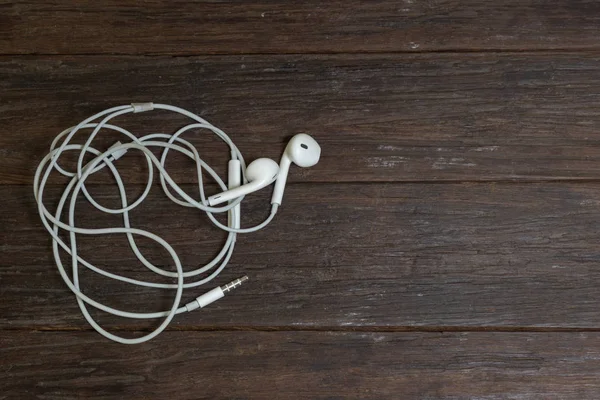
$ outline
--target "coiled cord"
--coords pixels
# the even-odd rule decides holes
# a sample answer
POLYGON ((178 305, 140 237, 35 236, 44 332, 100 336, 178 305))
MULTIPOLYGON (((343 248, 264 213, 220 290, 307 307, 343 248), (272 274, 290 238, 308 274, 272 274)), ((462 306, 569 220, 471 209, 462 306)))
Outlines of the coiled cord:
POLYGON ((210 207, 205 196, 202 175, 203 168, 214 179, 223 191, 228 187, 214 170, 201 159, 195 147, 179 136, 192 129, 209 129, 229 146, 232 160, 240 160, 243 183, 247 182, 245 175, 246 166, 240 151, 225 133, 197 115, 175 106, 149 103, 140 103, 111 108, 101 112, 60 133, 51 144, 50 151, 39 164, 34 177, 34 194, 42 222, 52 237, 52 246, 54 258, 61 277, 76 297, 79 306, 85 318, 96 331, 114 341, 126 344, 142 343, 155 337, 167 327, 175 315, 210 304, 248 278, 244 277, 224 286, 215 288, 182 307, 180 305, 184 289, 200 286, 214 279, 225 268, 233 253, 237 234, 253 232, 265 227, 277 213, 277 205, 272 205, 269 217, 259 225, 244 229, 234 226, 239 212, 238 204, 243 200, 243 196, 222 207, 210 207), (216 257, 204 266, 185 273, 180 260, 172 246, 160 237, 148 231, 131 227, 128 213, 143 202, 149 192, 153 182, 154 167, 158 170, 161 186, 167 197, 178 205, 196 208, 205 212, 215 226, 228 232, 224 246, 216 257), (80 264, 89 269, 106 277, 139 286, 176 290, 171 308, 167 311, 146 313, 130 312, 113 308, 96 301, 81 292, 78 269, 80 264), (108 272, 88 262, 78 254, 76 234, 89 235, 125 234, 133 253, 144 266, 159 275, 177 279, 175 284, 163 284, 134 279, 108 272), (155 109, 171 111, 188 117, 194 121, 171 135, 156 133, 138 138, 130 132, 109 122, 116 117, 130 113, 150 111, 155 109), (132 319, 146 319, 165 318, 153 332, 138 338, 125 338, 106 331, 89 314, 87 306, 91 306, 111 314, 132 319), (148 168, 148 179, 143 193, 133 202, 128 201, 123 182, 116 166, 115 161, 131 149, 140 151, 144 154, 148 168), (184 192, 171 178, 164 167, 167 155, 170 150, 180 152, 195 161, 200 200, 196 200, 184 192), (123 227, 95 229, 77 227, 75 223, 75 206, 80 193, 98 210, 111 214, 121 214, 123 218, 123 227), (121 208, 112 209, 100 205, 85 188, 87 177, 105 168, 109 169, 117 185, 121 201, 121 208), (140 251, 135 242, 136 234, 150 239, 167 250, 175 265, 176 272, 166 271, 149 262, 140 251), (44 205, 44 192, 50 173, 54 170, 70 178, 53 215, 44 205), (103 153, 90 145, 103 128, 118 132, 130 139, 127 143, 116 143, 103 153), (63 152, 79 150, 76 171, 68 172, 58 162, 63 152), (70 143, 73 137, 79 130, 94 128, 84 145, 70 143), (71 278, 67 273, 60 257, 60 248, 71 256, 71 278), (227 225, 220 223, 212 214, 228 212, 230 217, 227 225), (160 160, 151 152, 150 147, 163 148, 160 160), (61 229, 70 233, 68 243, 58 236, 61 229), (184 281, 210 271, 209 276, 190 282, 184 281), (68 207, 67 221, 60 221, 64 206, 68 207), (83 160, 87 152, 95 157, 84 165, 83 160))

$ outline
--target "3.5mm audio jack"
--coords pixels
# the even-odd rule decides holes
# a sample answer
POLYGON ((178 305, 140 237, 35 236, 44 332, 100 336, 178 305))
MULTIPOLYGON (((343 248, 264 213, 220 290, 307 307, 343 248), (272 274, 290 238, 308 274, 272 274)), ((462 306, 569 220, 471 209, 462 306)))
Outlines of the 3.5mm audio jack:
POLYGON ((243 276, 221 287, 217 287, 202 295, 198 297, 193 301, 189 303, 185 306, 188 312, 194 310, 198 308, 203 308, 221 298, 227 293, 236 288, 249 279, 248 276, 243 276))

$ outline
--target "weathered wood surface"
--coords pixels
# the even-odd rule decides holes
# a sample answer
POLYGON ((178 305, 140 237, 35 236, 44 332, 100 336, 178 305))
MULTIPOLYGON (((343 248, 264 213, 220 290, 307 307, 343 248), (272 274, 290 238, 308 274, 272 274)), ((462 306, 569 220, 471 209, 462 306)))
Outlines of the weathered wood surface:
MULTIPOLYGON (((545 183, 541 184, 296 184, 288 186, 280 213, 270 227, 256 233, 241 236, 230 264, 215 284, 222 284, 247 273, 251 280, 226 298, 203 310, 177 317, 174 325, 180 329, 215 326, 294 327, 540 327, 600 328, 600 315, 597 310, 600 293, 600 234, 598 230, 600 186, 596 184, 545 183)), ((0 186, 0 197, 11 200, 1 212, 3 221, 11 222, 0 229, 4 245, 1 273, 4 299, 0 304, 2 327, 86 327, 75 301, 61 280, 53 262, 49 237, 38 222, 29 186, 0 186)), ((131 217, 133 225, 158 233, 173 245, 187 268, 205 263, 220 249, 224 237, 202 214, 173 205, 158 189, 131 217)), ((84 270, 82 284, 86 292, 107 303, 130 310, 163 309, 170 304, 172 292, 135 289, 129 285, 115 284, 84 270)), ((152 277, 132 254, 124 237, 79 237, 81 255, 113 272, 144 278, 152 277)), ((244 222, 249 225, 257 223, 268 214, 269 191, 247 197, 244 222)), ((119 218, 107 218, 90 207, 78 207, 77 224, 83 227, 122 226, 119 218)), ((143 253, 165 268, 173 264, 164 251, 142 240, 143 253)), ((115 327, 148 327, 152 324, 101 316, 102 321, 115 327)), ((117 193, 102 186, 91 189, 105 205, 113 205, 117 193)), ((188 301, 206 290, 188 291, 188 301)), ((49 199, 59 192, 57 188, 48 191, 49 199)))
POLYGON ((101 339, 97 334, 88 332, 31 332, 1 331, 0 336, 3 366, 0 372, 1 398, 90 399, 133 398, 230 399, 290 398, 299 399, 490 399, 596 399, 600 389, 600 363, 600 335, 596 333, 375 333, 355 332, 337 333, 315 332, 168 332, 153 342, 125 348, 101 339))
POLYGON ((276 1, 149 1, 124 3, 118 0, 82 1, 56 0, 58 1, 0 2, 0 54, 185 54, 312 53, 401 52, 516 50, 599 49, 600 34, 598 30, 600 5, 594 0, 562 0, 550 2, 531 0, 427 0, 328 1, 311 0, 302 2, 276 1))
MULTIPOLYGON (((92 1, 0 2, 0 399, 231 398, 370 399, 599 399, 599 380, 600 208, 600 93, 600 2, 587 0, 545 2, 535 0, 329 1, 148 1, 126 4, 114 0, 92 1), (288 138, 299 131, 313 135, 323 147, 323 160, 312 169, 293 168, 281 211, 268 229, 240 237, 231 263, 214 285, 248 274, 250 282, 207 309, 177 317, 168 331, 150 343, 124 348, 91 331, 53 265, 50 240, 39 222, 31 190, 34 169, 57 133, 106 107, 140 101, 169 103, 193 110, 230 134, 247 159, 280 156, 288 138)), ((225 236, 197 212, 172 205, 157 189, 131 219, 134 225, 156 232, 172 243, 186 267, 202 264, 215 255, 225 236)), ((83 291, 110 305, 130 310, 166 309, 173 293, 132 288, 82 271, 83 291)), ((133 277, 148 278, 121 237, 80 238, 81 252, 92 262, 133 277)), ((172 132, 185 122, 164 113, 149 113, 115 121, 137 133, 172 132)), ((207 162, 224 174, 226 148, 208 133, 188 135, 207 162)), ((128 337, 155 327, 155 322, 125 320, 93 312, 101 324, 128 337)), ((130 195, 138 194, 146 172, 134 153, 119 160, 130 195)), ((268 190, 249 197, 243 208, 245 225, 257 223, 268 214, 268 190)), ((120 223, 82 204, 77 222, 82 226, 109 226, 120 223)), ((169 172, 192 193, 190 163, 176 157, 168 162, 169 172)), ((106 176, 97 175, 89 188, 106 204, 114 204, 116 192, 106 176)), ((170 266, 165 253, 144 240, 139 246, 154 263, 170 266)), ((122 138, 110 133, 97 142, 101 149, 122 138)), ((60 178, 47 190, 50 204, 60 192, 60 178)))
MULTIPOLYGON (((230 134, 248 160, 264 156, 278 159, 288 137, 302 131, 314 135, 323 147, 323 159, 314 169, 293 169, 290 180, 303 182, 442 181, 597 179, 600 174, 600 93, 595 89, 600 83, 600 57, 595 54, 441 54, 429 55, 196 57, 176 58, 99 57, 2 59, 0 87, 2 131, 0 138, 0 183, 30 183, 37 162, 48 150, 49 144, 58 132, 110 106, 148 100, 178 105, 196 112, 230 134)), ((138 133, 173 132, 187 121, 161 111, 120 118, 115 122, 138 133)), ((222 172, 226 163, 225 146, 206 131, 185 136, 200 146, 200 155, 222 172)), ((179 182, 194 181, 188 163, 173 161, 169 170, 179 182)), ((138 163, 128 164, 127 157, 121 160, 127 180, 134 183, 146 178, 138 163)), ((121 138, 112 133, 98 146, 108 145, 121 138)))

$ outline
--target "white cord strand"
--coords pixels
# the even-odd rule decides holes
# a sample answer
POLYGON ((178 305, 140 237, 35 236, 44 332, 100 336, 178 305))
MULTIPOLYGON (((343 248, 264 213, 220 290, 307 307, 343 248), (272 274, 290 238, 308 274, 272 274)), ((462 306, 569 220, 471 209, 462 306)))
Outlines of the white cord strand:
MULTIPOLYGON (((214 170, 201 159, 197 150, 192 144, 179 136, 193 129, 206 129, 213 132, 229 146, 232 159, 240 161, 243 183, 247 182, 245 174, 246 165, 239 150, 225 133, 197 115, 177 107, 161 104, 143 103, 116 107, 101 112, 58 134, 51 144, 50 151, 41 161, 34 176, 34 194, 42 223, 52 237, 53 254, 59 273, 76 298, 83 315, 93 328, 107 338, 125 344, 142 343, 155 337, 167 327, 175 315, 203 306, 221 297, 224 293, 218 287, 184 306, 180 305, 184 289, 200 286, 211 281, 225 268, 233 253, 237 234, 257 231, 270 223, 277 211, 277 205, 272 206, 270 215, 263 223, 249 228, 233 227, 239 208, 235 207, 243 200, 243 196, 222 207, 209 207, 204 191, 202 171, 206 171, 217 183, 222 190, 227 190, 227 186, 214 170), (186 272, 174 249, 162 238, 148 231, 131 227, 129 213, 145 200, 151 188, 154 175, 154 167, 158 172, 161 186, 166 196, 178 205, 196 208, 204 212, 217 227, 228 232, 228 236, 219 254, 207 264, 186 272), (142 313, 116 309, 96 301, 82 292, 79 279, 79 265, 105 277, 134 285, 176 291, 171 308, 165 311, 142 313), (77 251, 77 235, 106 235, 125 234, 132 252, 145 267, 159 275, 176 279, 176 283, 157 283, 135 279, 109 272, 88 262, 77 251), (194 123, 185 126, 173 134, 155 133, 140 137, 108 121, 129 113, 147 111, 158 109, 175 112, 192 119, 194 123), (110 333, 100 326, 88 312, 88 305, 120 317, 136 319, 164 318, 161 324, 150 333, 138 338, 126 338, 110 333), (123 181, 117 167, 119 158, 129 150, 139 150, 145 157, 148 170, 146 186, 142 194, 132 202, 128 201, 123 181), (165 167, 167 155, 170 151, 176 151, 195 161, 200 199, 191 198, 170 176, 165 167), (121 202, 120 208, 108 208, 98 203, 85 187, 86 178, 107 167, 112 175, 117 186, 121 202), (80 193, 97 209, 108 214, 122 214, 123 226, 97 229, 76 226, 76 208, 80 193), (176 271, 167 271, 153 264, 145 258, 136 243, 135 236, 142 236, 150 239, 165 249, 173 260, 176 271), (64 190, 55 212, 50 212, 43 203, 45 190, 50 173, 54 170, 71 179, 64 190), (93 141, 105 129, 117 132, 125 136, 129 141, 125 143, 118 142, 103 152, 91 146, 93 141), (59 165, 59 159, 64 153, 78 151, 76 171, 70 172, 59 165), (84 144, 75 144, 71 142, 76 133, 83 129, 93 129, 84 144), (228 225, 221 224, 212 214, 229 212, 233 214, 228 225), (61 258, 61 250, 71 257, 71 277, 64 266, 61 258), (210 275, 191 282, 185 282, 185 278, 192 278, 205 273, 210 275), (152 147, 163 148, 160 159, 151 151, 152 147), (59 236, 60 229, 68 232, 68 242, 59 236), (86 165, 83 160, 86 154, 95 156, 86 165), (66 206, 67 221, 60 220, 66 206)), ((235 287, 248 278, 244 277, 236 281, 235 285, 226 287, 235 287)))

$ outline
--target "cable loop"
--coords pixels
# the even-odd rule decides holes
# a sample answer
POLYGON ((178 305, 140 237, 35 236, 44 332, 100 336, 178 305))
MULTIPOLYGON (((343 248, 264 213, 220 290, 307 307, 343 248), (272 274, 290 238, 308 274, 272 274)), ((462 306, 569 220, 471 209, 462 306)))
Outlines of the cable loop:
POLYGON ((227 185, 208 164, 201 159, 195 146, 179 136, 192 129, 209 129, 229 146, 232 159, 240 161, 243 183, 247 182, 245 174, 246 165, 239 150, 225 133, 197 115, 178 107, 163 104, 135 103, 105 110, 58 134, 51 144, 50 150, 40 163, 34 176, 34 195, 42 222, 52 238, 53 255, 60 275, 73 293, 84 316, 94 329, 107 338, 125 344, 142 343, 155 337, 167 327, 175 315, 190 310, 195 307, 180 306, 184 290, 202 285, 214 279, 225 268, 233 252, 237 234, 257 231, 267 225, 274 217, 278 207, 272 206, 270 216, 262 223, 253 227, 243 229, 234 226, 242 196, 221 207, 210 207, 205 197, 202 170, 206 171, 216 182, 222 190, 227 190, 227 185), (208 264, 189 271, 185 271, 178 256, 170 244, 160 237, 148 231, 131 227, 129 212, 141 204, 147 197, 153 183, 155 168, 158 173, 161 186, 166 196, 178 205, 195 208, 206 213, 210 220, 218 227, 228 232, 227 238, 220 252, 208 264), (145 313, 133 312, 116 309, 103 304, 82 293, 79 280, 79 269, 80 265, 108 278, 143 287, 175 290, 173 302, 169 310, 145 313), (78 254, 77 235, 104 235, 125 233, 130 247, 137 258, 145 267, 159 275, 175 279, 175 283, 164 284, 134 279, 106 271, 88 262, 78 254), (138 138, 132 133, 110 122, 113 118, 131 113, 145 112, 157 109, 171 111, 192 119, 193 123, 185 126, 173 134, 154 133, 138 138), (132 319, 144 319, 165 318, 153 332, 138 338, 126 338, 112 334, 101 327, 88 312, 88 305, 111 314, 132 319), (130 150, 139 151, 144 155, 148 169, 147 179, 144 191, 136 200, 130 201, 127 197, 124 184, 118 169, 118 159, 130 150), (200 199, 191 198, 169 175, 165 166, 167 155, 171 151, 176 151, 192 159, 196 166, 200 199), (119 188, 120 208, 110 208, 99 204, 85 187, 86 178, 107 167, 119 188), (78 227, 76 223, 76 207, 80 192, 92 206, 105 213, 122 215, 123 223, 120 227, 95 229, 78 227), (176 271, 167 271, 153 264, 143 256, 136 243, 136 236, 146 237, 164 248, 172 258, 176 271), (52 170, 71 178, 62 194, 56 210, 52 212, 43 204, 45 188, 52 170), (92 147, 93 140, 105 129, 123 134, 126 140, 117 142, 104 152, 92 147), (68 171, 58 163, 64 152, 78 152, 76 171, 68 171), (82 129, 93 129, 84 144, 71 143, 73 136, 82 129), (71 277, 67 272, 60 258, 61 249, 71 257, 71 277), (225 225, 216 220, 213 213, 230 213, 229 223, 225 225), (162 149, 162 156, 158 159, 150 149, 157 147, 162 149), (190 278, 194 278, 203 273, 210 273, 205 278, 185 282, 190 278), (59 236, 60 230, 68 232, 68 241, 59 236), (87 153, 95 157, 84 165, 84 158, 87 153), (66 221, 61 220, 65 207, 68 211, 66 221))

